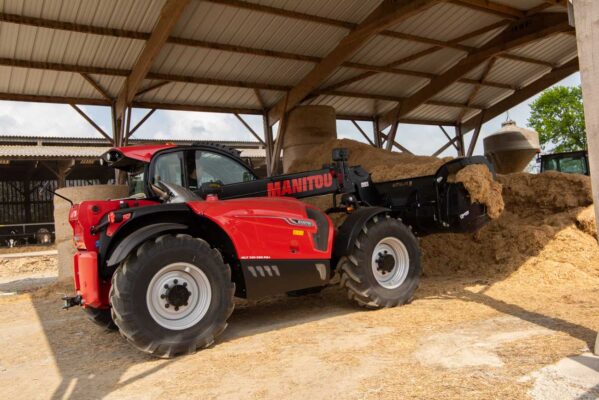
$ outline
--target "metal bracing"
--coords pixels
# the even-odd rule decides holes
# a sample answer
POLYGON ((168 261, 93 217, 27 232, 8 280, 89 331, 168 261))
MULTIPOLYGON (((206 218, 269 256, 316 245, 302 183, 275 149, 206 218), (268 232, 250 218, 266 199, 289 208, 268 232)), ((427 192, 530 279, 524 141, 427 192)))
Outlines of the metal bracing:
POLYGON ((351 121, 356 128, 368 142, 371 145, 376 147, 375 143, 371 140, 364 130, 359 125, 356 121, 352 119, 351 121))
POLYGON ((454 138, 453 138, 450 136, 442 125, 439 125, 439 127, 443 133, 457 151, 459 152, 459 150, 458 146, 455 142, 454 138))
POLYGON ((133 136, 133 135, 147 120, 152 115, 158 110, 154 108, 147 112, 140 120, 132 129, 128 131, 127 139, 128 139, 133 136))
POLYGON ((111 143, 114 143, 113 138, 106 133, 101 127, 94 122, 92 118, 87 115, 84 111, 75 104, 68 104, 80 115, 93 127, 104 137, 111 143))
POLYGON ((246 128, 262 145, 266 145, 265 141, 257 134, 254 130, 239 114, 235 113, 234 114, 234 115, 246 128))

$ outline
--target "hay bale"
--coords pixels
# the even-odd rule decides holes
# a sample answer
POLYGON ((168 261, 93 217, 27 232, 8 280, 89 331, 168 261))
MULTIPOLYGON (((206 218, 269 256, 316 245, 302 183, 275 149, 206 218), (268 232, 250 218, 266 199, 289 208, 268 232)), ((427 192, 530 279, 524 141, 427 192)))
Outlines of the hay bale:
MULTIPOLYGON (((72 240, 73 232, 68 220, 68 216, 71 205, 66 200, 54 195, 55 240, 58 253, 58 274, 59 280, 71 279, 73 275, 73 256, 76 251, 72 240)), ((94 186, 72 187, 57 189, 57 193, 70 199, 75 203, 77 203, 87 200, 104 200, 114 198, 121 198, 126 197, 128 193, 128 189, 126 185, 92 185, 94 186)))
POLYGON ((328 106, 302 106, 294 109, 288 116, 287 125, 283 146, 283 169, 286 174, 294 161, 303 157, 311 149, 316 148, 328 141, 336 138, 336 123, 335 108, 328 106))

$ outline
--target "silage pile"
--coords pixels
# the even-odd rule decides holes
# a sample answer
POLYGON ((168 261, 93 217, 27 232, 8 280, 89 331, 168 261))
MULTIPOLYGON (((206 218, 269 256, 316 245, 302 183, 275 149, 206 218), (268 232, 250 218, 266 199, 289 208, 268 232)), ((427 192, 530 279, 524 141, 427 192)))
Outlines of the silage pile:
MULTIPOLYGON (((541 278, 550 281, 555 277, 564 278, 588 274, 599 276, 599 247, 594 236, 596 231, 592 202, 590 179, 585 176, 551 172, 538 175, 523 173, 498 176, 498 182, 493 182, 485 166, 473 165, 462 170, 451 180, 463 183, 473 199, 486 204, 493 220, 475 234, 440 234, 423 237, 421 241, 424 276, 456 276, 483 277, 506 276, 517 271, 525 280, 541 278)), ((359 164, 372 173, 373 180, 381 181, 433 174, 447 159, 392 153, 350 140, 335 140, 307 153, 304 159, 296 161, 291 167, 292 171, 314 169, 330 162, 331 150, 335 147, 344 147, 350 149, 350 166, 359 164)), ((330 205, 321 199, 309 201, 322 208, 330 205)))

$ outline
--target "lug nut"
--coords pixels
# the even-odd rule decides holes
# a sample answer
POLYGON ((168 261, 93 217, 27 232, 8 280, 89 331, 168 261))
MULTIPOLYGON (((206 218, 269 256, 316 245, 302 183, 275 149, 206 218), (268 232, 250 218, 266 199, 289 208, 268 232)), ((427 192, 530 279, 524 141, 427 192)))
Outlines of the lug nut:
POLYGON ((170 306, 169 302, 168 304, 167 302, 165 305, 165 308, 169 308, 170 306))
POLYGON ((187 282, 183 282, 182 286, 183 284, 183 287, 187 287, 187 282))
POLYGON ((178 280, 176 279, 174 279, 174 283, 175 285, 178 284, 178 280))
POLYGON ((166 296, 163 294, 161 294, 160 297, 162 299, 164 299, 166 296))
POLYGON ((165 284, 164 287, 166 289, 168 289, 169 288, 168 284, 165 284))
POLYGON ((175 311, 178 311, 179 309, 179 307, 177 306, 175 306, 175 311))
POLYGON ((182 305, 187 306, 189 304, 186 302, 182 305))

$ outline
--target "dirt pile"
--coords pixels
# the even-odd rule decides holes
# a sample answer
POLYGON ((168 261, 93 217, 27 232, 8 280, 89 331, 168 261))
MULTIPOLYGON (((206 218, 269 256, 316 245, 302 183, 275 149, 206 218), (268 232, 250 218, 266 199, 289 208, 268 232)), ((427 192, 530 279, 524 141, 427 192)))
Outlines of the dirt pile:
MULTIPOLYGON (((373 181, 378 182, 430 175, 435 174, 440 167, 452 158, 451 157, 441 158, 426 156, 421 156, 392 152, 376 148, 366 144, 347 139, 335 139, 327 142, 321 146, 308 151, 302 159, 298 159, 289 167, 289 172, 298 172, 320 168, 323 164, 331 164, 331 153, 334 148, 347 148, 349 152, 349 165, 360 165, 370 172, 373 181)), ((458 172, 455 177, 449 177, 453 182, 462 182, 474 200, 487 206, 490 218, 498 218, 503 209, 503 201, 501 197, 501 185, 493 179, 488 169, 483 166, 471 165, 458 172)), ((325 208, 331 205, 325 200, 318 199, 309 202, 321 208, 325 208)))

